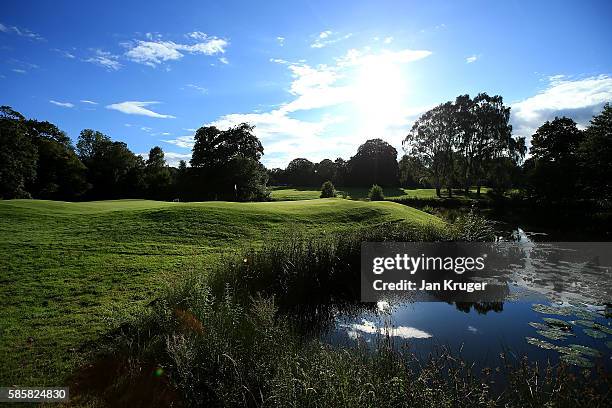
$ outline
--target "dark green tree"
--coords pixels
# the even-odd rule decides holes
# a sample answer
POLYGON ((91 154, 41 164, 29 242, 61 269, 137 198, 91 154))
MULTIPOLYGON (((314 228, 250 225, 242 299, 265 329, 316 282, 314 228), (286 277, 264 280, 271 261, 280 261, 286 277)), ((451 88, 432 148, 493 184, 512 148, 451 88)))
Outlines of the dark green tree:
POLYGON ((457 139, 457 133, 456 122, 453 116, 453 105, 448 101, 424 113, 414 124, 411 130, 403 142, 404 152, 418 162, 423 170, 430 184, 434 186, 437 196, 441 196, 441 187, 446 186, 452 193, 453 169, 453 157, 457 139))
POLYGON ((424 167, 421 161, 414 157, 406 155, 404 155, 399 162, 400 184, 402 187, 411 188, 423 188, 427 186, 426 179, 427 171, 424 167))
POLYGON ((155 146, 150 150, 148 158, 145 164, 145 182, 147 187, 148 197, 155 199, 170 199, 172 179, 171 173, 166 163, 163 150, 159 146, 155 146))
POLYGON ((107 136, 97 131, 86 129, 81 132, 77 144, 77 151, 81 160, 87 168, 87 178, 92 188, 88 194, 90 198, 103 199, 134 197, 140 197, 144 195, 146 188, 144 175, 145 163, 141 157, 131 152, 125 143, 113 141, 107 136))
POLYGON ((397 159, 397 150, 392 146, 381 139, 372 139, 367 141, 359 147, 357 153, 348 161, 348 167, 350 183, 355 186, 365 186, 375 184, 391 187, 399 185, 399 171, 397 159))
POLYGON ((263 150, 261 143, 253 132, 254 126, 244 123, 226 130, 220 130, 213 126, 201 127, 196 133, 189 172, 191 181, 194 187, 191 191, 192 199, 218 199, 243 201, 264 200, 269 196, 266 185, 268 177, 265 169, 260 162, 263 150))
POLYGON ((290 161, 285 170, 287 179, 290 184, 294 186, 313 186, 318 183, 315 171, 315 167, 313 163, 307 159, 303 158, 297 158, 290 161))
POLYGON ((75 152, 64 144, 52 139, 41 138, 34 140, 38 150, 37 171, 37 176, 29 188, 33 196, 37 198, 64 200, 69 200, 81 198, 88 188, 87 177, 87 168, 79 159, 75 152))
POLYGON ((330 181, 334 179, 336 175, 336 164, 329 159, 325 159, 315 165, 315 169, 319 182, 324 182, 329 180, 330 181))
POLYGON ((612 106, 608 102, 603 108, 602 112, 592 118, 589 125, 584 133, 584 138, 578 149, 578 158, 582 170, 581 179, 582 188, 587 197, 612 201, 612 106))
POLYGON ((30 196, 26 186, 34 181, 36 176, 36 165, 38 157, 37 148, 28 132, 25 119, 20 113, 7 106, 0 106, 0 198, 6 199, 28 197, 30 196))
POLYGON ((551 202, 560 202, 567 203, 579 196, 578 185, 580 168, 578 157, 578 149, 584 137, 583 132, 578 129, 576 124, 572 119, 565 117, 557 117, 552 121, 547 121, 537 129, 531 140, 531 157, 527 166, 529 179, 528 183, 530 195, 540 200, 551 202))
POLYGON ((258 139, 253 132, 254 126, 244 123, 237 126, 231 127, 224 131, 220 130, 213 126, 199 128, 196 132, 194 139, 194 146, 192 152, 192 158, 190 162, 192 167, 208 167, 213 168, 226 164, 232 159, 237 156, 259 161, 263 153, 263 147, 258 139))

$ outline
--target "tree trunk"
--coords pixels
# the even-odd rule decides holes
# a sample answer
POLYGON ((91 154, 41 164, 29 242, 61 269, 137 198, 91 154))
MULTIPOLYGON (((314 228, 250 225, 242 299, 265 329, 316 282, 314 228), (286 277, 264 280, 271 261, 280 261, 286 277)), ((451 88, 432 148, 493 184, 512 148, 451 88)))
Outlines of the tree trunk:
POLYGON ((477 196, 480 197, 481 188, 480 181, 479 181, 477 185, 477 196))
POLYGON ((450 186, 448 187, 447 188, 449 198, 452 198, 452 186, 450 186))
POLYGON ((436 193, 437 197, 441 197, 441 190, 439 186, 436 186, 436 193))

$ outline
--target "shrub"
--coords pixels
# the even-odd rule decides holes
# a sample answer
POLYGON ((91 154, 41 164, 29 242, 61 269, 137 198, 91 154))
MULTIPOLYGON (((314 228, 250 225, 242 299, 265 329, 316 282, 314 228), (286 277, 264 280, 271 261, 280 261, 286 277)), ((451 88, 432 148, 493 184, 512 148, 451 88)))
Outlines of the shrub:
POLYGON ((373 185, 369 191, 368 196, 371 202, 372 201, 382 201, 385 199, 382 187, 381 187, 377 185, 373 185))
POLYGON ((336 196, 336 191, 334 186, 331 181, 328 181, 324 182, 321 188, 321 193, 320 198, 331 198, 336 196))

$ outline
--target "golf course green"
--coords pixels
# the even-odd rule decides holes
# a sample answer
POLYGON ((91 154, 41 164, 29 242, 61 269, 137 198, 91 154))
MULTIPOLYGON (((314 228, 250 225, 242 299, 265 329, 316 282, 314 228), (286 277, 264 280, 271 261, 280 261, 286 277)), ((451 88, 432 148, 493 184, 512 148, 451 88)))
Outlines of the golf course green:
POLYGON ((153 300, 169 281, 181 279, 182 274, 191 271, 204 271, 218 263, 223 254, 259 245, 265 241, 281 240, 296 231, 306 234, 320 235, 401 220, 417 224, 442 223, 438 218, 412 208, 390 202, 373 202, 338 199, 312 199, 314 200, 252 203, 217 202, 178 203, 138 200, 124 200, 75 203, 37 200, 0 200, 0 281, 0 376, 9 384, 48 386, 61 384, 100 347, 98 342, 123 319, 133 315, 153 300))

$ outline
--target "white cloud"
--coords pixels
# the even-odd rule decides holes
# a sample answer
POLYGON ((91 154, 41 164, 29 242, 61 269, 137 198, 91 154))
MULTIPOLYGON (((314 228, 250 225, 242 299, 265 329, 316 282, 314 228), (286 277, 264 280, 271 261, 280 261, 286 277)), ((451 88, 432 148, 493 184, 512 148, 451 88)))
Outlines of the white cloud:
POLYGON ((208 93, 208 89, 204 87, 194 84, 187 84, 186 87, 197 90, 199 92, 203 94, 207 94, 208 93))
POLYGON ((81 104, 82 103, 93 105, 97 105, 99 103, 89 100, 80 100, 81 104))
POLYGON ((390 44, 393 40, 394 38, 390 36, 385 38, 384 37, 383 43, 386 44, 390 44))
POLYGON ((583 78, 572 78, 561 75, 556 75, 548 78, 548 86, 537 94, 511 105, 511 122, 513 126, 513 133, 517 136, 525 136, 530 143, 530 138, 539 126, 548 120, 552 120, 556 116, 567 116, 573 119, 582 127, 586 127, 592 116, 598 113, 606 102, 612 101, 612 76, 602 75, 583 78))
POLYGON ((413 339, 411 338, 422 339, 431 338, 432 335, 422 330, 411 327, 404 326, 390 327, 377 327, 375 323, 364 319, 361 324, 356 323, 354 324, 341 324, 340 326, 348 329, 347 334, 352 338, 357 337, 358 333, 387 335, 391 337, 399 337, 405 339, 413 339))
MULTIPOLYGON (((288 91, 292 99, 267 112, 245 113, 237 113, 225 115, 209 124, 223 129, 246 121, 256 126, 255 133, 263 141, 265 148, 264 162, 267 166, 284 167, 288 161, 296 157, 307 157, 311 160, 321 160, 327 156, 334 157, 352 155, 356 146, 376 134, 386 139, 397 147, 401 147, 401 142, 412 120, 427 108, 421 107, 412 107, 403 102, 384 113, 384 120, 375 120, 379 124, 384 122, 385 129, 375 129, 371 126, 359 126, 359 131, 346 134, 344 130, 332 129, 338 125, 347 122, 347 117, 338 113, 324 115, 316 114, 307 120, 296 117, 302 113, 328 107, 353 109, 368 97, 370 79, 375 85, 380 82, 386 90, 393 92, 397 89, 400 94, 404 91, 402 86, 392 82, 394 78, 376 78, 376 71, 364 79, 354 78, 360 76, 363 71, 367 72, 370 67, 386 67, 391 65, 399 70, 400 65, 428 57, 432 52, 425 50, 413 50, 407 49, 395 51, 386 50, 375 53, 367 49, 350 51, 345 55, 336 59, 334 65, 325 65, 311 66, 303 62, 291 62, 280 59, 273 59, 269 61, 287 66, 292 78, 288 91), (363 90, 364 82, 368 82, 368 89, 363 90)), ((357 121, 361 122, 372 115, 362 113, 357 115, 357 121)), ((185 144, 186 138, 170 142, 185 144)), ((378 102, 370 100, 366 108, 378 102)))
POLYGON ((229 62, 227 58, 226 57, 223 57, 219 58, 219 61, 224 64, 229 64, 229 62))
POLYGON ((472 63, 478 60, 479 58, 479 56, 475 55, 473 55, 466 58, 466 63, 472 63))
POLYGON ((178 167, 180 160, 185 160, 188 164, 191 158, 192 154, 190 153, 167 152, 164 152, 164 156, 168 165, 174 167, 178 167))
POLYGON ((100 66, 110 71, 115 71, 119 70, 122 66, 118 60, 118 56, 100 49, 96 49, 93 56, 86 59, 84 61, 100 66))
POLYGON ((42 36, 27 29, 19 28, 15 26, 7 26, 1 23, 0 24, 0 32, 17 34, 18 35, 32 40, 41 41, 46 40, 42 36))
POLYGON ((351 49, 343 56, 337 59, 337 64, 341 67, 346 67, 362 65, 373 63, 382 64, 402 64, 412 62, 426 58, 430 56, 432 52, 428 50, 420 50, 406 49, 397 51, 383 50, 378 53, 372 53, 368 48, 362 49, 364 50, 351 49))
POLYGON ((22 69, 16 68, 12 69, 12 71, 16 73, 24 74, 28 71, 22 69))
POLYGON ((162 114, 158 113, 146 108, 146 106, 154 105, 160 103, 155 101, 124 101, 126 102, 117 103, 105 106, 107 109, 116 110, 126 114, 141 115, 156 118, 174 118, 176 117, 168 114, 162 114))
MULTIPOLYGON (((187 153, 169 152, 164 151, 164 158, 168 166, 174 167, 178 167, 180 160, 185 160, 188 164, 191 157, 191 153, 187 153)), ((137 153, 145 160, 147 160, 149 156, 149 153, 137 153)))
POLYGON ((279 46, 284 46, 284 44, 285 38, 281 36, 277 36, 279 37, 276 37, 277 43, 278 41, 279 46))
POLYGON ((206 33, 199 31, 196 31, 186 34, 186 37, 191 38, 195 40, 198 40, 203 41, 208 39, 209 37, 206 33))
POLYGON ((181 136, 174 139, 162 140, 163 142, 175 145, 182 148, 187 148, 191 149, 193 147, 194 143, 194 135, 184 135, 186 136, 181 136))
POLYGON ((182 58, 183 55, 175 48, 176 43, 161 41, 157 42, 147 41, 138 41, 137 45, 128 51, 126 55, 130 60, 150 66, 154 67, 156 65, 169 60, 176 60, 182 58))
POLYGON ((150 127, 143 126, 139 129, 145 132, 150 133, 153 129, 150 127))
POLYGON ((164 41, 160 40, 152 41, 143 41, 139 40, 128 46, 132 47, 125 53, 126 57, 132 61, 154 67, 167 61, 178 60, 182 58, 185 53, 209 55, 223 54, 229 43, 225 40, 198 31, 187 34, 188 38, 199 41, 193 44, 183 44, 170 41, 164 41))
POLYGON ((60 107, 73 108, 74 106, 75 105, 69 102, 60 102, 53 100, 49 100, 50 103, 60 107))
POLYGON ((334 32, 329 30, 327 30, 318 34, 317 38, 315 40, 311 45, 311 48, 322 48, 327 46, 347 39, 351 37, 353 33, 349 33, 345 35, 341 36, 334 32))
POLYGON ((68 51, 62 50, 57 48, 53 48, 52 51, 56 52, 65 57, 65 58, 74 59, 76 58, 75 55, 68 51))

